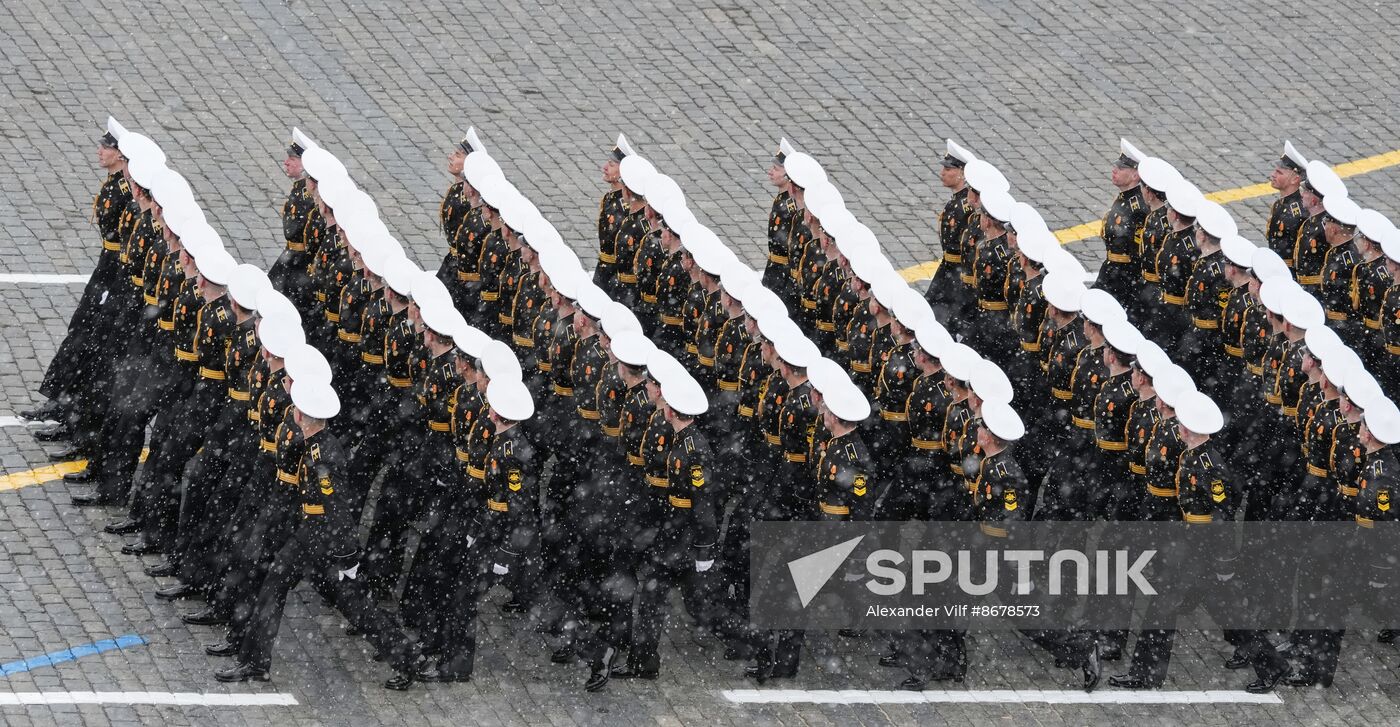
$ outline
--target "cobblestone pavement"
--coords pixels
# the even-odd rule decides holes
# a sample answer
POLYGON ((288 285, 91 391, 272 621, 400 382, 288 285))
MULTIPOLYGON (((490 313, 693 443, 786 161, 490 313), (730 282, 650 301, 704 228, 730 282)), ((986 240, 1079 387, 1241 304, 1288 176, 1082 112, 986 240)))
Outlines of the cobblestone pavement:
MULTIPOLYGON (((1308 154, 1335 163, 1400 149, 1400 62, 1393 11, 1383 2, 1286 3, 1262 0, 989 2, 691 3, 568 0, 505 5, 474 0, 344 4, 313 0, 200 3, 51 0, 0 4, 0 273, 81 273, 91 269, 96 241, 86 217, 95 185, 94 141, 108 112, 158 141, 191 182, 212 221, 242 260, 268 264, 278 252, 277 213, 286 185, 277 164, 291 125, 298 125, 346 161, 399 238, 429 268, 442 253, 434 225, 447 150, 472 123, 509 175, 589 260, 601 157, 619 130, 686 189, 691 208, 755 264, 769 195, 763 174, 779 134, 818 157, 899 267, 936 258, 930 221, 944 197, 935 180, 943 138, 951 135, 1007 172, 1016 196, 1037 206, 1054 228, 1093 220, 1113 195, 1106 176, 1120 135, 1173 162, 1205 191, 1262 182, 1286 137, 1308 154)), ((583 695, 584 669, 549 666, 544 640, 489 610, 482 658, 473 683, 390 695, 377 686, 384 673, 307 589, 292 596, 270 691, 292 693, 296 707, 0 706, 0 724, 715 724, 963 724, 1394 723, 1400 654, 1360 632, 1349 639, 1338 684, 1332 691, 1284 692, 1281 705, 746 705, 727 704, 718 690, 749 686, 713 643, 695 644, 684 624, 673 624, 663 679, 583 695)), ((0 665, 121 634, 138 633, 151 643, 0 678, 0 695, 41 690, 223 692, 199 646, 211 634, 178 623, 179 607, 156 602, 137 559, 116 555, 118 540, 95 532, 106 516, 70 507, 61 482, 0 492, 0 665)), ((0 284, 0 418, 28 406, 79 293, 79 286, 0 284)), ((979 635, 967 688, 1073 688, 1075 679, 1013 637, 979 635)), ((818 636, 797 688, 892 688, 898 677, 874 664, 879 643, 818 636)), ((1238 689, 1248 678, 1218 667, 1225 647, 1216 635, 1191 633, 1179 644, 1170 689, 1238 689)), ((1397 219, 1400 166, 1349 179, 1353 196, 1397 219)), ((43 465, 46 456, 23 427, 0 427, 0 463, 7 474, 43 465)), ((1230 205, 1245 230, 1260 228, 1268 199, 1230 205)), ((1087 260, 1103 254, 1088 241, 1070 248, 1087 260)))

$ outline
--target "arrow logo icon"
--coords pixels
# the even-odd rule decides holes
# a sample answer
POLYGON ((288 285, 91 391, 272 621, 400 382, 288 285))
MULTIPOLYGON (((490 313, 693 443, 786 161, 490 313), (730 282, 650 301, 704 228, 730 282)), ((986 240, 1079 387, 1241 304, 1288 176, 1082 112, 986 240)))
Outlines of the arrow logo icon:
POLYGON ((802 607, 806 608, 827 582, 842 566, 853 551, 866 536, 863 535, 791 561, 787 565, 797 591, 802 607))

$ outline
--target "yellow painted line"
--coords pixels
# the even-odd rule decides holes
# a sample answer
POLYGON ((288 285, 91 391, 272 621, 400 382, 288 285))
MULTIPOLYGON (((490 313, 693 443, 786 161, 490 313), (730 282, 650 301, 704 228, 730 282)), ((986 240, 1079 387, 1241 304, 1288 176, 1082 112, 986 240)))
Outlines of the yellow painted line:
MULTIPOLYGON (((44 484, 52 481, 61 480, 64 475, 81 471, 87 467, 87 460, 72 460, 39 467, 29 470, 0 475, 0 492, 15 490, 25 487, 44 484)), ((149 450, 143 450, 140 456, 141 462, 146 459, 149 450)))
MULTIPOLYGON (((1391 167, 1400 166, 1400 149, 1340 164, 1332 167, 1339 177, 1346 178, 1365 174, 1391 167)), ((1273 195, 1275 191, 1267 182, 1208 193, 1205 198, 1220 204, 1224 204, 1273 195)), ((1089 239, 1099 234, 1101 221, 1096 220, 1055 231, 1055 236, 1062 245, 1089 239)), ((914 265, 898 271, 908 283, 930 279, 939 266, 941 259, 914 265)))

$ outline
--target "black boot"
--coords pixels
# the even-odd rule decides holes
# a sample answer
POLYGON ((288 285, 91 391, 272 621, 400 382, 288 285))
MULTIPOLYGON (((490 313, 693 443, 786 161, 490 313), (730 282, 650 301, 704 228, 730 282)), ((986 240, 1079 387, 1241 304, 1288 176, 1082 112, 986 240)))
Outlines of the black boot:
POLYGON ((613 663, 617 651, 609 645, 600 658, 594 662, 590 675, 585 684, 585 691, 590 692, 595 692, 604 688, 610 679, 613 663))
POLYGON ((215 672, 215 677, 219 682, 270 681, 270 676, 266 669, 240 663, 232 667, 215 672))
POLYGON ((84 484, 89 482, 94 478, 90 468, 85 468, 79 471, 64 474, 62 478, 65 483, 72 484, 84 484))
POLYGON ((35 431, 33 435, 36 440, 42 442, 47 442, 66 441, 71 437, 72 433, 71 428, 66 424, 59 424, 52 427, 35 431))

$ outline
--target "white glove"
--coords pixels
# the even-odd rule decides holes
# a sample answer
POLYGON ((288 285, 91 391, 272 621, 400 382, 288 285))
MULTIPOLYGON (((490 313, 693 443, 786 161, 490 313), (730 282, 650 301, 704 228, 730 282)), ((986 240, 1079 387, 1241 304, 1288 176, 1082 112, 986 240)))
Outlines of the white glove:
POLYGON ((99 305, 105 304, 108 298, 109 292, 110 291, 104 290, 101 297, 99 301, 99 305))
POLYGON ((497 563, 493 563, 492 572, 496 575, 506 575, 509 573, 509 569, 507 566, 497 563))
POLYGON ((714 560, 708 560, 704 561, 696 561, 695 566, 696 572, 705 572, 711 569, 714 563, 714 560))
POLYGON ((1234 577, 1235 573, 1230 573, 1226 574, 1216 573, 1215 576, 1218 582, 1224 583, 1230 581, 1234 577))
POLYGON ((476 540, 473 536, 467 535, 467 546, 470 547, 473 545, 476 540))
POLYGON ((354 566, 348 569, 338 571, 338 580, 342 580, 349 579, 353 580, 357 577, 360 564, 357 562, 354 566))

